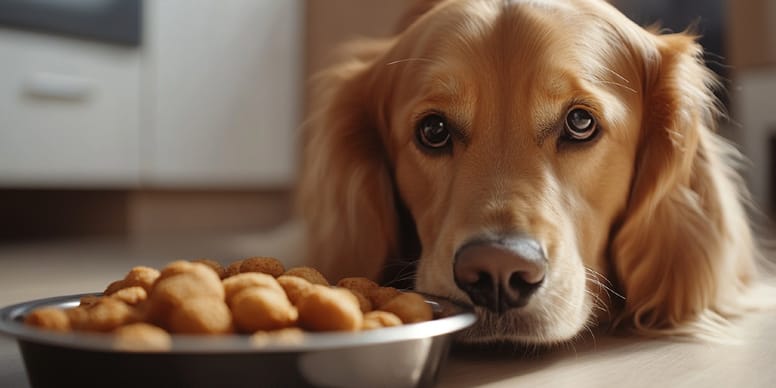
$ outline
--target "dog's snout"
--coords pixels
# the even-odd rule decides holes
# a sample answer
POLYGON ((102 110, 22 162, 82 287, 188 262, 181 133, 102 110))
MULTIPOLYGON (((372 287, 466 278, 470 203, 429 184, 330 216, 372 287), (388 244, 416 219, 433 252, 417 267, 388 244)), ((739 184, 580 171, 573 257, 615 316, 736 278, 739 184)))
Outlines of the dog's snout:
POLYGON ((479 240, 465 244, 456 252, 454 264, 454 278, 459 288, 466 292, 474 303, 487 308, 495 312, 502 313, 509 309, 525 306, 531 296, 539 287, 544 279, 547 268, 547 262, 540 245, 535 239, 520 236, 496 240, 479 240))

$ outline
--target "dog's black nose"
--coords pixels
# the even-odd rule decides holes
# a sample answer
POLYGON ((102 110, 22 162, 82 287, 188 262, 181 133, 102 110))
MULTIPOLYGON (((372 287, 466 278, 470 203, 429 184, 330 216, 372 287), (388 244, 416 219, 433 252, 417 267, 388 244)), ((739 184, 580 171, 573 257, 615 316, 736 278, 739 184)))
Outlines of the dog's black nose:
POLYGON ((501 314, 511 308, 526 306, 530 297, 539 287, 544 279, 547 267, 547 261, 539 243, 534 239, 526 237, 511 237, 497 240, 479 240, 466 243, 456 252, 454 264, 454 276, 457 286, 468 294, 474 303, 501 314))

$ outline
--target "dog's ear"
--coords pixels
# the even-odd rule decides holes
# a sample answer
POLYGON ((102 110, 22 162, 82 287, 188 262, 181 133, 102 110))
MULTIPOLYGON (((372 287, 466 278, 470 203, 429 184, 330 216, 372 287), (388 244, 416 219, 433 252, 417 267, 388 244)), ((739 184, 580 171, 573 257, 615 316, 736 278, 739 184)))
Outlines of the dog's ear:
POLYGON ((658 54, 645 59, 645 106, 634 180, 627 210, 620 227, 614 231, 611 254, 620 288, 626 293, 624 319, 630 320, 640 333, 672 332, 679 334, 694 334, 735 314, 741 303, 740 296, 752 275, 756 250, 743 203, 746 195, 742 180, 732 168, 737 155, 733 147, 715 133, 718 105, 713 93, 715 78, 702 62, 702 50, 693 37, 685 34, 654 36, 658 54))
POLYGON ((306 223, 308 262, 320 270, 332 280, 347 276, 364 276, 377 278, 387 257, 395 253, 397 246, 397 230, 398 218, 395 204, 393 183, 376 117, 380 98, 372 85, 371 76, 372 62, 386 49, 387 41, 366 41, 347 48, 346 56, 351 61, 333 67, 318 76, 317 92, 313 101, 313 111, 303 130, 303 164, 297 194, 297 208, 306 223))

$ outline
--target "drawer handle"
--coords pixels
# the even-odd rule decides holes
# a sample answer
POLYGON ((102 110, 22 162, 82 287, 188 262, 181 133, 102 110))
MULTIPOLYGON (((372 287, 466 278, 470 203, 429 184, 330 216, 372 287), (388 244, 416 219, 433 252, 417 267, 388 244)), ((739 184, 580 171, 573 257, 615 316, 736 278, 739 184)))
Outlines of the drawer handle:
POLYGON ((94 89, 94 83, 88 79, 82 77, 51 73, 40 72, 32 74, 29 76, 24 86, 25 92, 31 96, 41 98, 67 100, 85 100, 91 95, 94 89))

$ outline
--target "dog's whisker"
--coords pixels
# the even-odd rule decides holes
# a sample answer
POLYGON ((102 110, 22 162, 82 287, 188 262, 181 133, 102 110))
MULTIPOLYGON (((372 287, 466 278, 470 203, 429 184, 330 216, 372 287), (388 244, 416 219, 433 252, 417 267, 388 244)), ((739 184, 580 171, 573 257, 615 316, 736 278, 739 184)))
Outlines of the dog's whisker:
MULTIPOLYGON (((566 304, 572 311, 577 310, 579 306, 560 295, 554 295, 558 301, 560 301, 566 304)), ((562 319, 562 317, 558 317, 558 319, 562 319)))
POLYGON ((404 58, 406 59, 397 60, 386 63, 385 66, 391 66, 393 65, 406 63, 413 62, 417 62, 434 63, 435 61, 431 59, 427 58, 404 58))
POLYGON ((594 275, 601 280, 605 281, 607 283, 611 286, 613 285, 612 283, 606 276, 590 267, 586 266, 585 265, 585 270, 589 273, 594 275))
POLYGON ((612 81, 600 80, 596 80, 595 82, 603 84, 607 84, 617 86, 622 88, 632 93, 637 94, 638 92, 633 88, 624 84, 612 81))
POLYGON ((586 266, 585 269, 588 275, 592 275, 592 277, 586 275, 586 279, 607 291, 607 294, 612 294, 618 297, 623 300, 627 299, 621 294, 613 289, 613 284, 607 277, 600 273, 586 266), (603 283, 605 282, 609 285, 603 283))
POLYGON ((590 296, 591 296, 593 304, 591 307, 594 309, 599 310, 603 312, 608 312, 608 307, 607 309, 608 304, 606 303, 597 295, 596 294, 586 290, 585 293, 590 296))
POLYGON ((604 67, 602 68, 622 81, 626 83, 630 83, 630 81, 628 79, 612 69, 607 67, 604 67))

